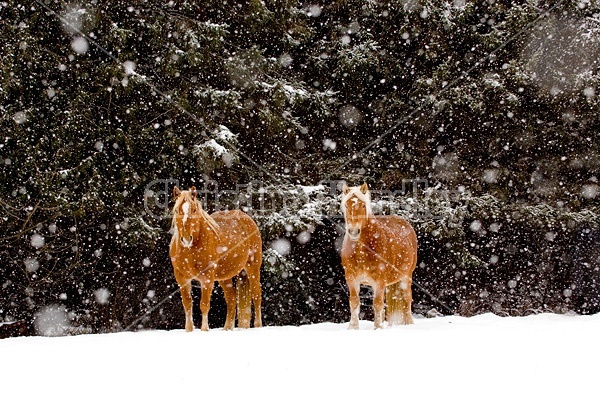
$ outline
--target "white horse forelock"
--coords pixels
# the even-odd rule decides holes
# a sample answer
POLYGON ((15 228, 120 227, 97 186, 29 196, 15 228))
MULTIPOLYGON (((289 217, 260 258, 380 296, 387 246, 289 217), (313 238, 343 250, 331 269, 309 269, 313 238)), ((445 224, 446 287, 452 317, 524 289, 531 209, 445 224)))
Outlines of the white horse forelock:
POLYGON ((347 203, 353 196, 364 202, 366 207, 366 212, 367 218, 371 217, 372 213, 371 198, 370 191, 363 193, 360 186, 350 188, 347 194, 343 195, 341 202, 341 208, 344 215, 346 215, 347 203))
POLYGON ((186 202, 182 204, 182 210, 184 214, 183 219, 183 223, 186 223, 188 218, 189 218, 190 203, 186 201, 186 202))

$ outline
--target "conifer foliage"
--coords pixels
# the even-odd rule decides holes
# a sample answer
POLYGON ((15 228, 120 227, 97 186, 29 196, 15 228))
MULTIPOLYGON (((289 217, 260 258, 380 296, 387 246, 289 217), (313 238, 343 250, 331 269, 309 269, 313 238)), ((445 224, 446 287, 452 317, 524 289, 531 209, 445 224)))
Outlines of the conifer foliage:
MULTIPOLYGON (((312 2, 283 0, 247 1, 113 1, 11 0, 0 4, 0 321, 25 320, 31 325, 44 314, 61 314, 62 326, 88 331, 181 327, 179 296, 167 254, 169 241, 168 194, 174 185, 202 187, 207 210, 239 207, 255 215, 265 241, 264 296, 266 324, 288 324, 346 320, 347 294, 337 251, 342 230, 335 182, 370 183, 378 212, 395 211, 412 220, 420 238, 419 266, 415 275, 415 311, 424 315, 437 312, 469 315, 486 311, 515 316, 542 311, 600 311, 598 223, 600 148, 600 4, 596 1, 409 0, 312 2)), ((214 311, 223 310, 217 290, 214 311)))

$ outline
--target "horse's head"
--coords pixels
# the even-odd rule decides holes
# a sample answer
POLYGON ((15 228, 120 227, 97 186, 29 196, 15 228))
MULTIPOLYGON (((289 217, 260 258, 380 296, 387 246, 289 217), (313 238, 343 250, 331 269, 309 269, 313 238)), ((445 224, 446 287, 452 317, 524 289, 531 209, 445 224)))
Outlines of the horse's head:
POLYGON ((173 210, 173 225, 176 235, 180 242, 184 247, 189 248, 192 246, 195 236, 197 236, 200 228, 200 221, 199 217, 201 210, 201 204, 196 198, 197 193, 196 189, 193 185, 189 191, 182 191, 175 187, 173 192, 175 200, 175 204, 173 210))
POLYGON ((342 192, 343 192, 341 204, 342 211, 345 217, 346 225, 346 232, 351 240, 358 240, 365 224, 372 214, 370 196, 367 184, 365 182, 363 185, 354 187, 348 187, 344 185, 342 192))

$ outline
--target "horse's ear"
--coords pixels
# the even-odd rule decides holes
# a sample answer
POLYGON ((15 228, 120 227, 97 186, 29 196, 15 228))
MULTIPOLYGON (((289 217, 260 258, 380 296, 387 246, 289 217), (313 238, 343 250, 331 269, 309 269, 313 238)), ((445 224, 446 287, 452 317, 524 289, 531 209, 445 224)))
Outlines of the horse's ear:
POLYGON ((367 193, 369 188, 368 187, 367 183, 366 182, 361 185, 360 190, 363 194, 366 194, 367 193))
POLYGON ((176 185, 173 190, 173 193, 174 199, 177 199, 179 196, 181 192, 179 188, 176 185))
POLYGON ((346 184, 345 181, 342 186, 342 191, 343 195, 349 194, 347 193, 351 190, 350 189, 346 184))
POLYGON ((196 199, 197 191, 195 186, 192 186, 190 190, 190 195, 191 193, 192 199, 196 200, 194 199, 196 199))

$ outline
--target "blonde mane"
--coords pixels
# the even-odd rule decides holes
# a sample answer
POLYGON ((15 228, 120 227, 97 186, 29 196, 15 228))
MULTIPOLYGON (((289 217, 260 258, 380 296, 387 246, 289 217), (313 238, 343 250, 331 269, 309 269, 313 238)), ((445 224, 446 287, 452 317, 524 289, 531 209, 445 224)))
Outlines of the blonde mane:
POLYGON ((346 216, 347 202, 354 196, 365 203, 366 209, 366 215, 368 219, 373 215, 372 211, 370 190, 363 194, 360 186, 348 188, 348 192, 342 196, 341 205, 342 213, 346 216))
MULTIPOLYGON (((201 203, 195 198, 190 199, 196 204, 199 210, 198 216, 203 218, 204 220, 209 226, 217 236, 220 240, 221 234, 221 229, 215 220, 203 209, 201 203)), ((177 234, 176 222, 175 221, 176 209, 182 206, 182 201, 186 200, 186 196, 189 197, 189 191, 182 191, 176 200, 175 204, 172 210, 172 222, 171 227, 174 232, 175 237, 177 234), (188 195, 184 195, 185 192, 188 195)))

